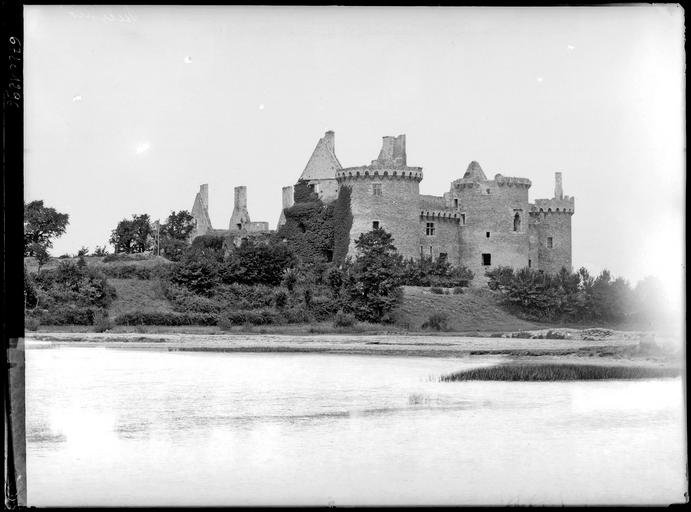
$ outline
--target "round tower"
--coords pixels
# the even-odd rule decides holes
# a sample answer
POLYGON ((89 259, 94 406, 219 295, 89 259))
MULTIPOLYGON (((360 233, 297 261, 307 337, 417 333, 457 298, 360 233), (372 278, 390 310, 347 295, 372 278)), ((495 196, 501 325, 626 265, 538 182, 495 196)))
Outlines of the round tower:
POLYGON ((488 180, 478 162, 471 162, 463 178, 452 182, 448 197, 452 207, 460 214, 460 254, 462 263, 474 272, 474 284, 483 284, 486 280, 484 273, 499 266, 509 266, 515 268, 531 266, 529 251, 529 190, 532 182, 527 178, 507 177, 497 174, 493 180, 488 180))
POLYGON ((406 165, 405 134, 397 137, 384 137, 382 149, 378 158, 367 166, 344 168, 337 171, 336 176, 339 188, 345 186, 351 188, 351 212, 353 220, 350 232, 348 255, 355 255, 355 241, 361 235, 379 226, 391 234, 398 252, 405 258, 416 258, 419 252, 418 243, 419 210, 417 204, 419 200, 419 184, 423 177, 422 167, 411 167, 406 165))

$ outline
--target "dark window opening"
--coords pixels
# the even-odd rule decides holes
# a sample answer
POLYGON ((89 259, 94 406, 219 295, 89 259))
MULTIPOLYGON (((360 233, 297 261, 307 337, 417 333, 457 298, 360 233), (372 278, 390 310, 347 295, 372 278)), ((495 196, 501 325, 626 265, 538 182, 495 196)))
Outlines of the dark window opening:
POLYGON ((491 254, 485 253, 483 253, 482 256, 482 261, 484 266, 490 266, 491 264, 491 254))
POLYGON ((380 196, 382 195, 382 188, 381 184, 378 184, 376 183, 372 185, 373 187, 373 195, 380 196))
POLYGON ((325 253, 325 255, 328 263, 333 261, 333 250, 326 250, 325 253))
POLYGON ((432 258, 433 256, 433 248, 431 245, 429 248, 430 257, 432 258))
POLYGON ((238 230, 241 230, 242 229, 242 225, 241 223, 237 223, 236 225, 238 230))
POLYGON ((457 198, 455 199, 454 200, 454 207, 457 208, 458 208, 459 203, 457 198))
POLYGON ((553 248, 553 238, 551 237, 547 237, 547 248, 553 248))
POLYGON ((466 223, 466 214, 464 213, 461 214, 461 219, 462 225, 465 225, 466 223))
POLYGON ((443 262, 447 260, 447 253, 439 253, 439 257, 438 257, 440 262, 443 262))
POLYGON ((377 229, 381 226, 380 225, 379 221, 373 221, 372 223, 372 227, 373 229, 377 229))
POLYGON ((486 232, 486 238, 490 238, 490 232, 486 232))
POLYGON ((426 235, 428 236, 432 236, 435 234, 435 230, 434 223, 432 222, 427 222, 426 225, 426 235))
POLYGON ((486 190, 486 192, 489 196, 490 192, 490 189, 488 188, 486 190))
POLYGON ((532 261, 530 258, 528 262, 528 266, 530 269, 532 265, 532 261))
POLYGON ((300 222, 298 225, 299 228, 302 233, 305 233, 306 231, 306 225, 305 227, 304 223, 300 222))
POLYGON ((520 231, 521 227, 521 221, 520 214, 518 213, 516 213, 514 217, 513 228, 514 231, 516 232, 520 231))

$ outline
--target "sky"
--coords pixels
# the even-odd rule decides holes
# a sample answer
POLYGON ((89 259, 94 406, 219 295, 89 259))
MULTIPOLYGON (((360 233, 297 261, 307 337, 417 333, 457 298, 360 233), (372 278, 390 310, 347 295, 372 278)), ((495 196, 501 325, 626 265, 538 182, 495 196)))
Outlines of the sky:
POLYGON ((367 164, 378 156, 382 136, 407 134, 408 165, 424 167, 420 193, 442 195, 475 159, 490 178, 497 174, 531 178, 530 199, 553 197, 555 170, 563 173, 564 193, 575 197, 576 212, 572 218, 573 265, 598 273, 604 268, 634 284, 646 275, 657 275, 680 305, 685 276, 684 231, 685 186, 684 19, 682 7, 674 5, 521 8, 415 7, 63 6, 25 6, 25 201, 40 200, 71 217, 66 234, 56 240, 51 254, 75 253, 81 246, 105 245, 119 220, 141 212, 163 221, 172 210, 191 209, 200 184, 209 183, 210 220, 215 228, 227 228, 233 206, 233 186, 247 185, 250 220, 267 222, 275 229, 281 210, 281 186, 295 184, 323 132, 334 130, 336 153, 343 167, 367 164))

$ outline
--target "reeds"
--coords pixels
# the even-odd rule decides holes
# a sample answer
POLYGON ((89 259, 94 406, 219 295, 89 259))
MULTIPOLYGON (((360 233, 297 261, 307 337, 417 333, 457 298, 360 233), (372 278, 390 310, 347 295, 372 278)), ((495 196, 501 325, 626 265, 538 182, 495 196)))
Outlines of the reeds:
POLYGON ((622 380, 660 378, 667 378, 679 376, 681 371, 678 367, 661 367, 639 366, 567 364, 541 364, 519 363, 517 364, 505 364, 489 367, 473 369, 454 373, 440 377, 440 381, 445 382, 474 380, 493 381, 560 381, 617 379, 622 380))

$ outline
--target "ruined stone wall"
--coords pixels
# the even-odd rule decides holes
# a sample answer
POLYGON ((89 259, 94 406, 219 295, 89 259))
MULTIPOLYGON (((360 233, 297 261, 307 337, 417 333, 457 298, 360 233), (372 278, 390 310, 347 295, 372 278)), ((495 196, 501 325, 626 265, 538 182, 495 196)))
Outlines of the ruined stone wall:
POLYGON ((195 200, 192 207, 191 214, 195 221, 195 228, 190 235, 190 240, 194 239, 197 236, 203 235, 212 230, 212 226, 208 212, 208 184, 204 184, 200 186, 200 190, 195 197, 195 200))
POLYGON ((372 230, 374 221, 378 221, 380 227, 393 235, 395 247, 404 258, 415 258, 419 256, 419 182, 422 178, 421 168, 380 168, 375 170, 369 166, 344 169, 337 174, 339 185, 351 187, 351 211, 353 218, 348 255, 355 256, 355 240, 362 234, 372 230), (375 192, 381 189, 381 195, 375 192))
POLYGON ((485 272, 499 266, 508 266, 519 268, 528 266, 529 254, 529 212, 528 193, 531 181, 519 178, 507 178, 497 175, 494 180, 482 181, 471 181, 457 180, 452 188, 450 196, 453 206, 458 198, 458 212, 465 217, 460 223, 460 262, 474 272, 474 276, 473 285, 483 285, 486 281, 485 272), (519 214, 520 226, 514 231, 515 214, 519 214), (490 254, 490 265, 486 265, 483 259, 483 254, 490 254))
POLYGON ((330 179, 315 179, 307 181, 308 185, 313 186, 315 191, 323 202, 327 203, 336 199, 338 195, 338 181, 334 178, 330 179))

